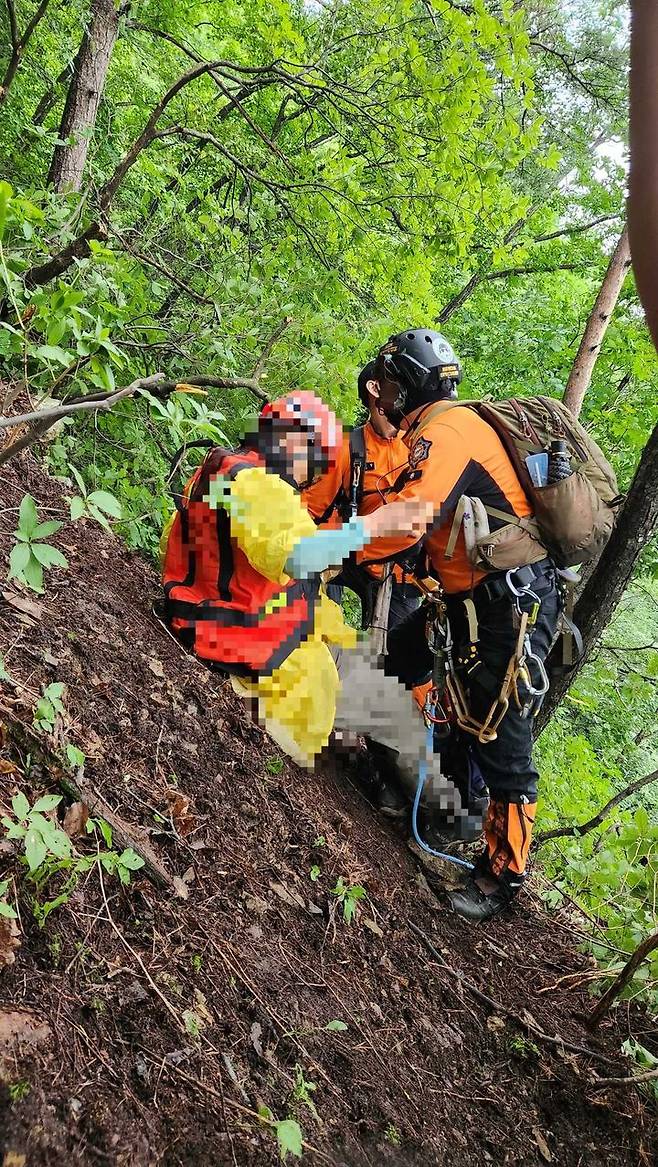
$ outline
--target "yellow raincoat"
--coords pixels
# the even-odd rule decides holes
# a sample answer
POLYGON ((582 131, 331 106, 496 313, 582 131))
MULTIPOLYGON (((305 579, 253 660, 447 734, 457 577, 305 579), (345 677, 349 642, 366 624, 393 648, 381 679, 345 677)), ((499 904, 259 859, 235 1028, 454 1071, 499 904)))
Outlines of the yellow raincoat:
MULTIPOLYGON (((342 611, 321 589, 316 607, 313 630, 272 674, 263 676, 255 683, 232 676, 233 687, 241 696, 255 698, 258 705, 258 719, 282 749, 301 765, 312 768, 321 749, 326 745, 334 724, 339 681, 336 665, 328 644, 341 648, 355 647, 357 633, 344 622, 342 611)), ((284 585, 289 579, 283 568, 299 539, 316 533, 315 525, 296 491, 279 477, 261 466, 240 470, 231 484, 225 504, 230 516, 231 535, 254 568, 269 580, 284 585)), ((160 550, 163 554, 171 520, 163 531, 160 550)))

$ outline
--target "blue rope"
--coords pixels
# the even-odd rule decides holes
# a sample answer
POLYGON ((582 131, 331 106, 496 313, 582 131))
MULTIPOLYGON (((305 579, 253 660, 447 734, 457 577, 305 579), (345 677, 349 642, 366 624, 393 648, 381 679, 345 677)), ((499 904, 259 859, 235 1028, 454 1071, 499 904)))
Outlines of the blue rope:
MULTIPOLYGON (((420 836, 417 822, 419 805, 428 775, 428 763, 424 761, 419 765, 418 779, 412 811, 412 830, 415 841, 423 851, 430 855, 441 859, 468 870, 473 870, 475 866, 467 861, 450 854, 437 851, 431 848, 420 836)), ((430 724, 427 731, 428 754, 433 748, 433 725, 430 724)))

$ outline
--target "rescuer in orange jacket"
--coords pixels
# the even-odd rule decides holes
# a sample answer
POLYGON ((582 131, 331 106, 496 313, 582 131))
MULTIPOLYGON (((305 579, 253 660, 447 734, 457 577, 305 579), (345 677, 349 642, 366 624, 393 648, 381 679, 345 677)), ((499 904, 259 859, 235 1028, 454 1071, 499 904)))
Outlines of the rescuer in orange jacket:
MULTIPOLYGON (((483 727, 495 704, 517 644, 522 611, 526 609, 528 658, 533 689, 555 635, 560 606, 554 565, 539 544, 529 567, 528 558, 509 550, 511 570, 485 572, 472 565, 463 530, 454 524, 461 497, 478 500, 504 517, 491 520, 492 533, 506 525, 504 515, 528 516, 532 510, 502 443, 493 429, 468 407, 441 408, 441 402, 454 395, 462 372, 450 344, 439 334, 429 329, 410 329, 390 338, 377 357, 375 384, 371 387, 390 423, 402 427, 409 454, 407 470, 397 484, 398 498, 430 501, 435 518, 423 541, 429 572, 442 586, 454 647, 452 659, 467 696, 470 715, 483 727)), ((532 715, 511 700, 492 740, 471 739, 472 752, 489 790, 490 802, 485 825, 486 846, 474 873, 461 890, 450 895, 455 911, 472 920, 485 920, 502 910, 518 891, 524 877, 536 808, 538 775, 532 760, 532 715)), ((422 606, 389 634, 386 670, 410 687, 430 679, 437 654, 430 650, 427 637, 428 604, 422 606)), ((390 560, 408 554, 414 540, 394 536, 373 540, 358 559, 365 563, 390 560)))
MULTIPOLYGON (((303 503, 319 526, 336 526, 356 515, 366 516, 393 499, 396 481, 408 465, 408 450, 398 430, 377 406, 377 400, 368 387, 374 383, 375 362, 371 361, 358 373, 357 388, 360 401, 368 412, 368 419, 345 434, 342 449, 335 466, 302 494, 303 503)), ((345 585, 360 597, 362 608, 362 627, 367 629, 371 624, 377 592, 384 572, 380 565, 367 569, 351 560, 344 564, 342 571, 327 587, 329 596, 340 603, 345 585)), ((412 571, 412 563, 402 566, 395 564, 388 612, 387 629, 391 629, 420 604, 420 594, 415 585, 409 581, 412 571)))

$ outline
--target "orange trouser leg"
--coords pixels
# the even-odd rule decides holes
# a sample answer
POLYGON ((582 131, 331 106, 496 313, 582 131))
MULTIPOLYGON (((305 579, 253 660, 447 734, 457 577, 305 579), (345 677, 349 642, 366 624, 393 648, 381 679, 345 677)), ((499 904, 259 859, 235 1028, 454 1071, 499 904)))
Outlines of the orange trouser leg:
POLYGON ((512 886, 520 884, 520 879, 524 874, 531 841, 537 803, 507 802, 491 800, 485 821, 486 857, 490 873, 497 878, 507 880, 512 886))

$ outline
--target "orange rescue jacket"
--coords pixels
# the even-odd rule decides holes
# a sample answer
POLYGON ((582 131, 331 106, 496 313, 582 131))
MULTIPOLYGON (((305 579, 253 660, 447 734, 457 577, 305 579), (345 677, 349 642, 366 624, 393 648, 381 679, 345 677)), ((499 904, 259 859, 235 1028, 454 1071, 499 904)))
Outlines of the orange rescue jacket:
MULTIPOLYGON (((466 591, 483 579, 487 573, 473 567, 468 558, 463 532, 459 534, 454 553, 450 559, 444 557, 457 502, 462 495, 479 498, 486 505, 520 517, 527 517, 533 512, 499 436, 475 411, 466 407, 457 407, 432 415, 432 401, 410 415, 408 428, 403 437, 408 453, 408 465, 401 480, 396 483, 396 496, 405 499, 422 499, 433 503, 435 516, 434 524, 424 541, 429 566, 448 594, 466 591)), ((359 562, 385 561, 407 555, 410 548, 418 546, 411 537, 394 536, 374 539, 358 557, 359 562)), ((502 520, 492 520, 492 531, 502 524, 502 520)))
POLYGON ((211 507, 207 498, 211 479, 224 478, 230 483, 242 469, 265 465, 262 458, 253 450, 234 452, 214 447, 177 498, 177 510, 168 539, 163 568, 165 617, 173 630, 191 644, 197 656, 233 674, 254 678, 277 669, 312 629, 319 582, 311 580, 303 583, 292 580, 282 587, 255 570, 235 540, 231 538, 229 513, 224 507, 211 507))

